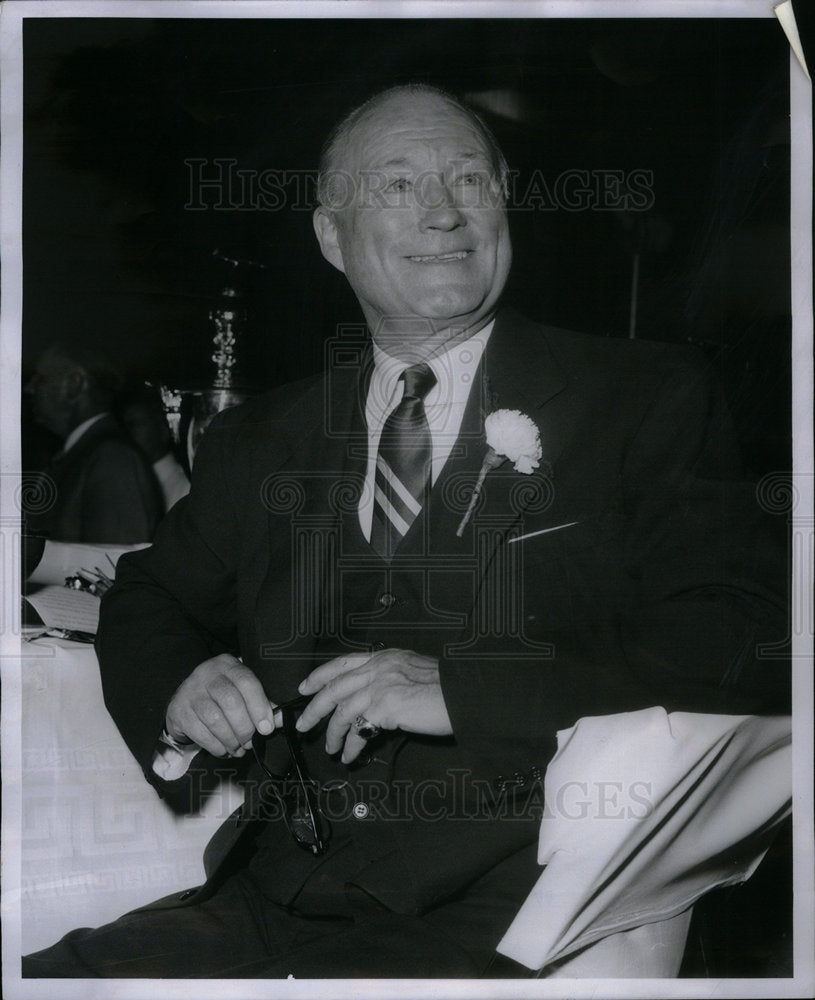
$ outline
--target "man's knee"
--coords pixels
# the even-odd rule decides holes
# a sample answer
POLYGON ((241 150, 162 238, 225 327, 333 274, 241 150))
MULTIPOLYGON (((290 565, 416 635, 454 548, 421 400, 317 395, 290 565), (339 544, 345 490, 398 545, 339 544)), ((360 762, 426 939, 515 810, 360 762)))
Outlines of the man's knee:
POLYGON ((75 951, 74 944, 94 932, 92 928, 78 928, 68 933, 54 945, 21 958, 21 978, 98 978, 98 974, 84 963, 75 951))

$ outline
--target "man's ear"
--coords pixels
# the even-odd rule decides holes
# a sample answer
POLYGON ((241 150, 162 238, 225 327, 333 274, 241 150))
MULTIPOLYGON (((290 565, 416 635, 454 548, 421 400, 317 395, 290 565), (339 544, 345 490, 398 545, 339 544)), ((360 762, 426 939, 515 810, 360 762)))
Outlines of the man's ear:
POLYGON ((339 243, 337 223, 333 212, 320 205, 313 213, 313 224, 316 236, 323 256, 335 267, 344 274, 345 270, 342 253, 339 243))
POLYGON ((64 399, 69 402, 75 402, 78 398, 84 394, 88 386, 88 381, 86 373, 82 367, 74 366, 67 371, 62 377, 62 394, 64 399))

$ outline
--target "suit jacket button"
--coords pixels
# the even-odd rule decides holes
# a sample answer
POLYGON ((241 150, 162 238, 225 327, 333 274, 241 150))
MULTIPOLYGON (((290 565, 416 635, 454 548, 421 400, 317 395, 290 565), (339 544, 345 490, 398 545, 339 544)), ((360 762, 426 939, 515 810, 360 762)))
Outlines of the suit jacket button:
POLYGON ((367 818, 369 811, 367 804, 363 802, 358 802, 353 807, 352 812, 354 817, 361 820, 367 818))
POLYGON ((397 598, 392 592, 383 592, 379 598, 379 602, 382 607, 389 608, 397 603, 397 598))

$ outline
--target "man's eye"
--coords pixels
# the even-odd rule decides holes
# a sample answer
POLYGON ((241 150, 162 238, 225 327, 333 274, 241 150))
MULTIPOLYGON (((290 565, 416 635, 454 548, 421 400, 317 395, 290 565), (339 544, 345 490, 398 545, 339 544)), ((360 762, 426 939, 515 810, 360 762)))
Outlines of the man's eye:
POLYGON ((457 178, 455 183, 462 186, 476 186, 481 184, 485 181, 481 174, 473 173, 468 173, 457 178))
POLYGON ((404 192, 409 190, 412 185, 410 180, 406 178, 395 178, 386 186, 385 190, 389 192, 404 192))

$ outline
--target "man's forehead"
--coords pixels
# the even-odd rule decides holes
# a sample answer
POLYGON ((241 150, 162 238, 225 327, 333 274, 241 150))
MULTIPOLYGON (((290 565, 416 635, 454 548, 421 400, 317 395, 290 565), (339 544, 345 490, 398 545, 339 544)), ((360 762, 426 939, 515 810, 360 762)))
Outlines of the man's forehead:
POLYGON ((74 363, 57 349, 46 349, 39 358, 36 364, 36 368, 39 373, 51 377, 57 377, 62 375, 76 367, 74 363))
POLYGON ((65 358, 58 352, 54 350, 48 349, 42 353, 37 362, 37 368, 44 372, 52 372, 64 369, 67 365, 65 358))
POLYGON ((381 167, 408 163, 416 153, 442 149, 448 159, 463 160, 480 157, 489 160, 490 151, 482 132, 463 110, 440 98, 431 98, 412 104, 403 99, 394 99, 373 110, 355 126, 350 140, 357 157, 366 166, 381 167))

